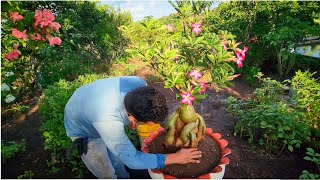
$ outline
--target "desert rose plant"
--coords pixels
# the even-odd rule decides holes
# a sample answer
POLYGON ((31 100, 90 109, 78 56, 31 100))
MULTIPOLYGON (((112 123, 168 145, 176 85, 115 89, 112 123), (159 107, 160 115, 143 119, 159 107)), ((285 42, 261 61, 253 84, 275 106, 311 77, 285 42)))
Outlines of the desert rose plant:
POLYGON ((48 43, 51 46, 59 46, 62 42, 60 38, 56 35, 61 27, 59 23, 55 21, 55 17, 50 9, 42 9, 35 10, 35 12, 19 8, 18 3, 20 2, 6 2, 2 15, 2 28, 1 26, 2 33, 1 37, 2 57, 2 71, 1 75, 2 79, 2 87, 10 87, 3 90, 6 96, 5 100, 8 104, 16 99, 12 94, 11 91, 15 89, 17 94, 33 84, 36 84, 39 64, 36 58, 36 53, 44 46, 48 43))
POLYGON ((174 88, 178 90, 176 96, 181 104, 168 119, 166 123, 167 136, 165 142, 166 146, 185 147, 197 147, 199 141, 203 139, 205 134, 206 126, 202 116, 195 112, 193 104, 207 97, 206 93, 206 89, 209 85, 217 91, 233 83, 230 81, 239 76, 241 74, 234 74, 234 67, 242 68, 248 47, 239 48, 240 42, 236 42, 233 35, 227 32, 221 31, 217 34, 209 33, 206 28, 202 26, 202 19, 196 16, 192 16, 188 25, 186 33, 183 31, 176 30, 172 24, 162 25, 154 19, 145 20, 141 22, 141 25, 137 24, 132 26, 123 26, 120 28, 125 36, 132 42, 126 51, 134 56, 138 56, 159 73, 163 78, 165 82, 165 88, 174 88))

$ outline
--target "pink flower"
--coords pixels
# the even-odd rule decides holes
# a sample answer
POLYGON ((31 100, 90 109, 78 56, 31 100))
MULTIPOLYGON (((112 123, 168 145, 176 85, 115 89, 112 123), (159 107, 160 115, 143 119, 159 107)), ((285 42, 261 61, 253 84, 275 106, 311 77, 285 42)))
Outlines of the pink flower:
POLYGON ((201 94, 205 92, 206 92, 206 83, 202 82, 201 84, 200 82, 200 85, 202 89, 199 93, 201 94))
POLYGON ((201 72, 200 72, 196 70, 191 70, 189 74, 189 76, 194 77, 195 81, 196 80, 202 77, 202 76, 201 72))
POLYGON ((40 23, 42 20, 42 11, 38 10, 36 10, 34 18, 36 21, 35 25, 36 24, 35 26, 37 26, 39 22, 40 23))
POLYGON ((178 55, 177 57, 173 58, 174 61, 178 61, 179 59, 178 55))
POLYGON ((61 25, 57 22, 53 22, 49 24, 50 29, 55 31, 58 32, 59 30, 60 27, 61 29, 61 25))
POLYGON ((236 60, 238 67, 238 68, 242 68, 243 66, 243 62, 245 58, 245 56, 242 56, 241 53, 237 52, 236 51, 236 56, 237 56, 236 60))
POLYGON ((55 17, 53 15, 51 10, 44 9, 43 11, 37 10, 36 11, 34 18, 36 20, 35 25, 36 26, 40 25, 41 29, 42 28, 49 25, 51 23, 55 20, 55 17))
POLYGON ((17 59, 18 59, 21 54, 21 53, 18 49, 18 45, 16 44, 13 45, 14 49, 14 50, 5 55, 5 58, 9 61, 11 62, 12 60, 17 59))
POLYGON ((185 103, 191 106, 192 105, 192 101, 196 100, 195 99, 191 94, 190 92, 186 93, 182 93, 180 94, 182 98, 182 101, 181 99, 180 104, 184 104, 185 103))
POLYGON ((173 32, 174 31, 174 27, 173 26, 168 24, 167 26, 166 26, 169 32, 173 32))
POLYGON ((213 54, 217 54, 217 52, 215 48, 212 48, 213 54))
POLYGON ((24 18, 21 14, 20 16, 18 12, 10 12, 10 16, 9 14, 11 20, 15 23, 17 21, 24 19, 24 18))
POLYGON ((227 77, 227 80, 233 80, 235 78, 240 76, 242 74, 237 74, 227 77))
POLYGON ((38 33, 34 33, 36 34, 32 34, 30 37, 32 40, 37 41, 43 41, 44 43, 45 39, 38 33))
POLYGON ((21 37, 24 41, 28 41, 27 40, 26 30, 25 30, 22 32, 18 30, 15 28, 13 29, 12 30, 12 36, 14 36, 16 38, 20 39, 21 37))
POLYGON ((52 37, 54 38, 50 38, 49 41, 50 46, 59 45, 60 45, 62 41, 61 40, 59 37, 52 37))
POLYGON ((258 43, 258 39, 254 37, 253 37, 247 40, 249 41, 247 42, 252 43, 258 43))
POLYGON ((227 44, 223 44, 225 52, 226 50, 227 52, 228 46, 227 44))
POLYGON ((240 48, 236 48, 236 52, 242 53, 240 54, 243 56, 245 56, 248 49, 248 47, 244 46, 244 48, 242 51, 240 48))
POLYGON ((237 56, 236 60, 238 67, 238 68, 242 68, 243 66, 243 62, 245 59, 246 53, 248 49, 245 45, 243 50, 242 50, 238 48, 236 48, 236 56, 237 56))
POLYGON ((192 28, 192 32, 196 34, 197 35, 201 33, 202 31, 201 26, 202 28, 202 23, 193 23, 191 24, 192 28))

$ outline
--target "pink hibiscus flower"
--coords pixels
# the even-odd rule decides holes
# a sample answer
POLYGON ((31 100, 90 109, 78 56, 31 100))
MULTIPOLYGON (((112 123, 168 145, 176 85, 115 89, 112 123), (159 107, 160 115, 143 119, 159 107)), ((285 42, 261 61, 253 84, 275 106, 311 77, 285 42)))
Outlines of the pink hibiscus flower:
POLYGON ((38 41, 43 41, 44 42, 45 41, 44 37, 43 37, 38 33, 34 33, 36 34, 31 34, 30 37, 31 40, 38 41))
POLYGON ((18 49, 18 45, 16 44, 13 45, 14 49, 15 50, 13 50, 7 54, 5 56, 6 59, 11 62, 12 60, 17 59, 18 59, 21 54, 21 53, 18 49))
POLYGON ((15 28, 13 29, 12 30, 12 36, 16 37, 14 38, 23 39, 24 41, 28 41, 27 40, 26 30, 25 30, 22 32, 18 30, 15 28))
POLYGON ((20 16, 18 12, 10 12, 10 16, 9 14, 11 20, 15 23, 17 21, 24 19, 24 18, 21 14, 20 16))
POLYGON ((55 20, 55 17, 53 15, 51 10, 44 9, 43 11, 38 10, 37 9, 34 17, 36 21, 35 24, 35 26, 41 25, 39 26, 42 28, 49 25, 51 23, 55 20))
POLYGON ((57 22, 53 22, 49 24, 50 29, 55 31, 58 32, 61 27, 61 25, 57 22))
POLYGON ((62 41, 61 40, 59 37, 52 37, 54 38, 50 38, 49 41, 50 46, 59 45, 60 45, 62 41))

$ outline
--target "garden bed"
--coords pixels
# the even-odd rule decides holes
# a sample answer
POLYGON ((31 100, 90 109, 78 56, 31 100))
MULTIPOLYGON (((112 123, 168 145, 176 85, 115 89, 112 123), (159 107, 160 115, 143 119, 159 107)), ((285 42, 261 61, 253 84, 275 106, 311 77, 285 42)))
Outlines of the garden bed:
MULTIPOLYGON (((298 154, 285 152, 279 157, 267 155, 262 149, 252 147, 244 140, 233 136, 234 119, 226 112, 224 100, 230 95, 229 93, 237 94, 243 97, 249 97, 252 91, 245 81, 237 79, 234 87, 228 90, 217 93, 211 90, 208 91, 209 97, 203 101, 202 105, 196 105, 195 110, 203 116, 207 126, 222 134, 222 138, 228 140, 228 148, 232 149, 232 153, 228 156, 230 159, 230 164, 226 166, 224 178, 230 178, 234 179, 243 178, 247 179, 255 178, 259 179, 264 178, 298 178, 302 170, 309 168, 315 168, 303 159, 304 153, 298 154)), ((41 118, 36 110, 33 114, 28 115, 26 110, 24 120, 17 122, 18 117, 3 116, 1 130, 2 140, 8 141, 19 140, 23 138, 27 140, 26 152, 9 160, 1 167, 2 173, 1 178, 11 178, 15 179, 26 171, 31 170, 34 174, 33 178, 74 178, 74 174, 71 172, 72 164, 69 167, 65 166, 57 173, 50 173, 50 169, 46 165, 46 161, 50 161, 50 153, 44 150, 42 135, 39 131, 41 124, 41 118)), ((165 94, 170 113, 180 105, 175 99, 175 93, 168 89, 163 89, 163 84, 159 83, 149 83, 149 85, 158 89, 165 94)), ((150 178, 147 170, 130 170, 130 177, 139 179, 146 178, 150 178)), ((90 179, 95 177, 89 173, 84 178, 90 179)), ((30 105, 30 111, 34 106, 30 105)))

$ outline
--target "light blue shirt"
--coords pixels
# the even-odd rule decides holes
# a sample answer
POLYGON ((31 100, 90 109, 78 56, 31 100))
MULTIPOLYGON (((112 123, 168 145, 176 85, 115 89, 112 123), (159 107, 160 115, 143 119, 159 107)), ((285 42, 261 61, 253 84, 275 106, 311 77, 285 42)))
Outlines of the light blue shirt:
POLYGON ((67 134, 70 137, 75 137, 102 138, 110 151, 121 159, 123 163, 132 169, 152 169, 164 167, 165 155, 161 154, 147 154, 140 151, 137 151, 125 133, 124 126, 129 124, 128 116, 124 107, 124 98, 127 92, 129 92, 139 87, 147 86, 146 82, 140 78, 135 76, 126 76, 122 77, 117 77, 98 80, 77 89, 69 100, 65 108, 64 117, 64 123, 67 134))

